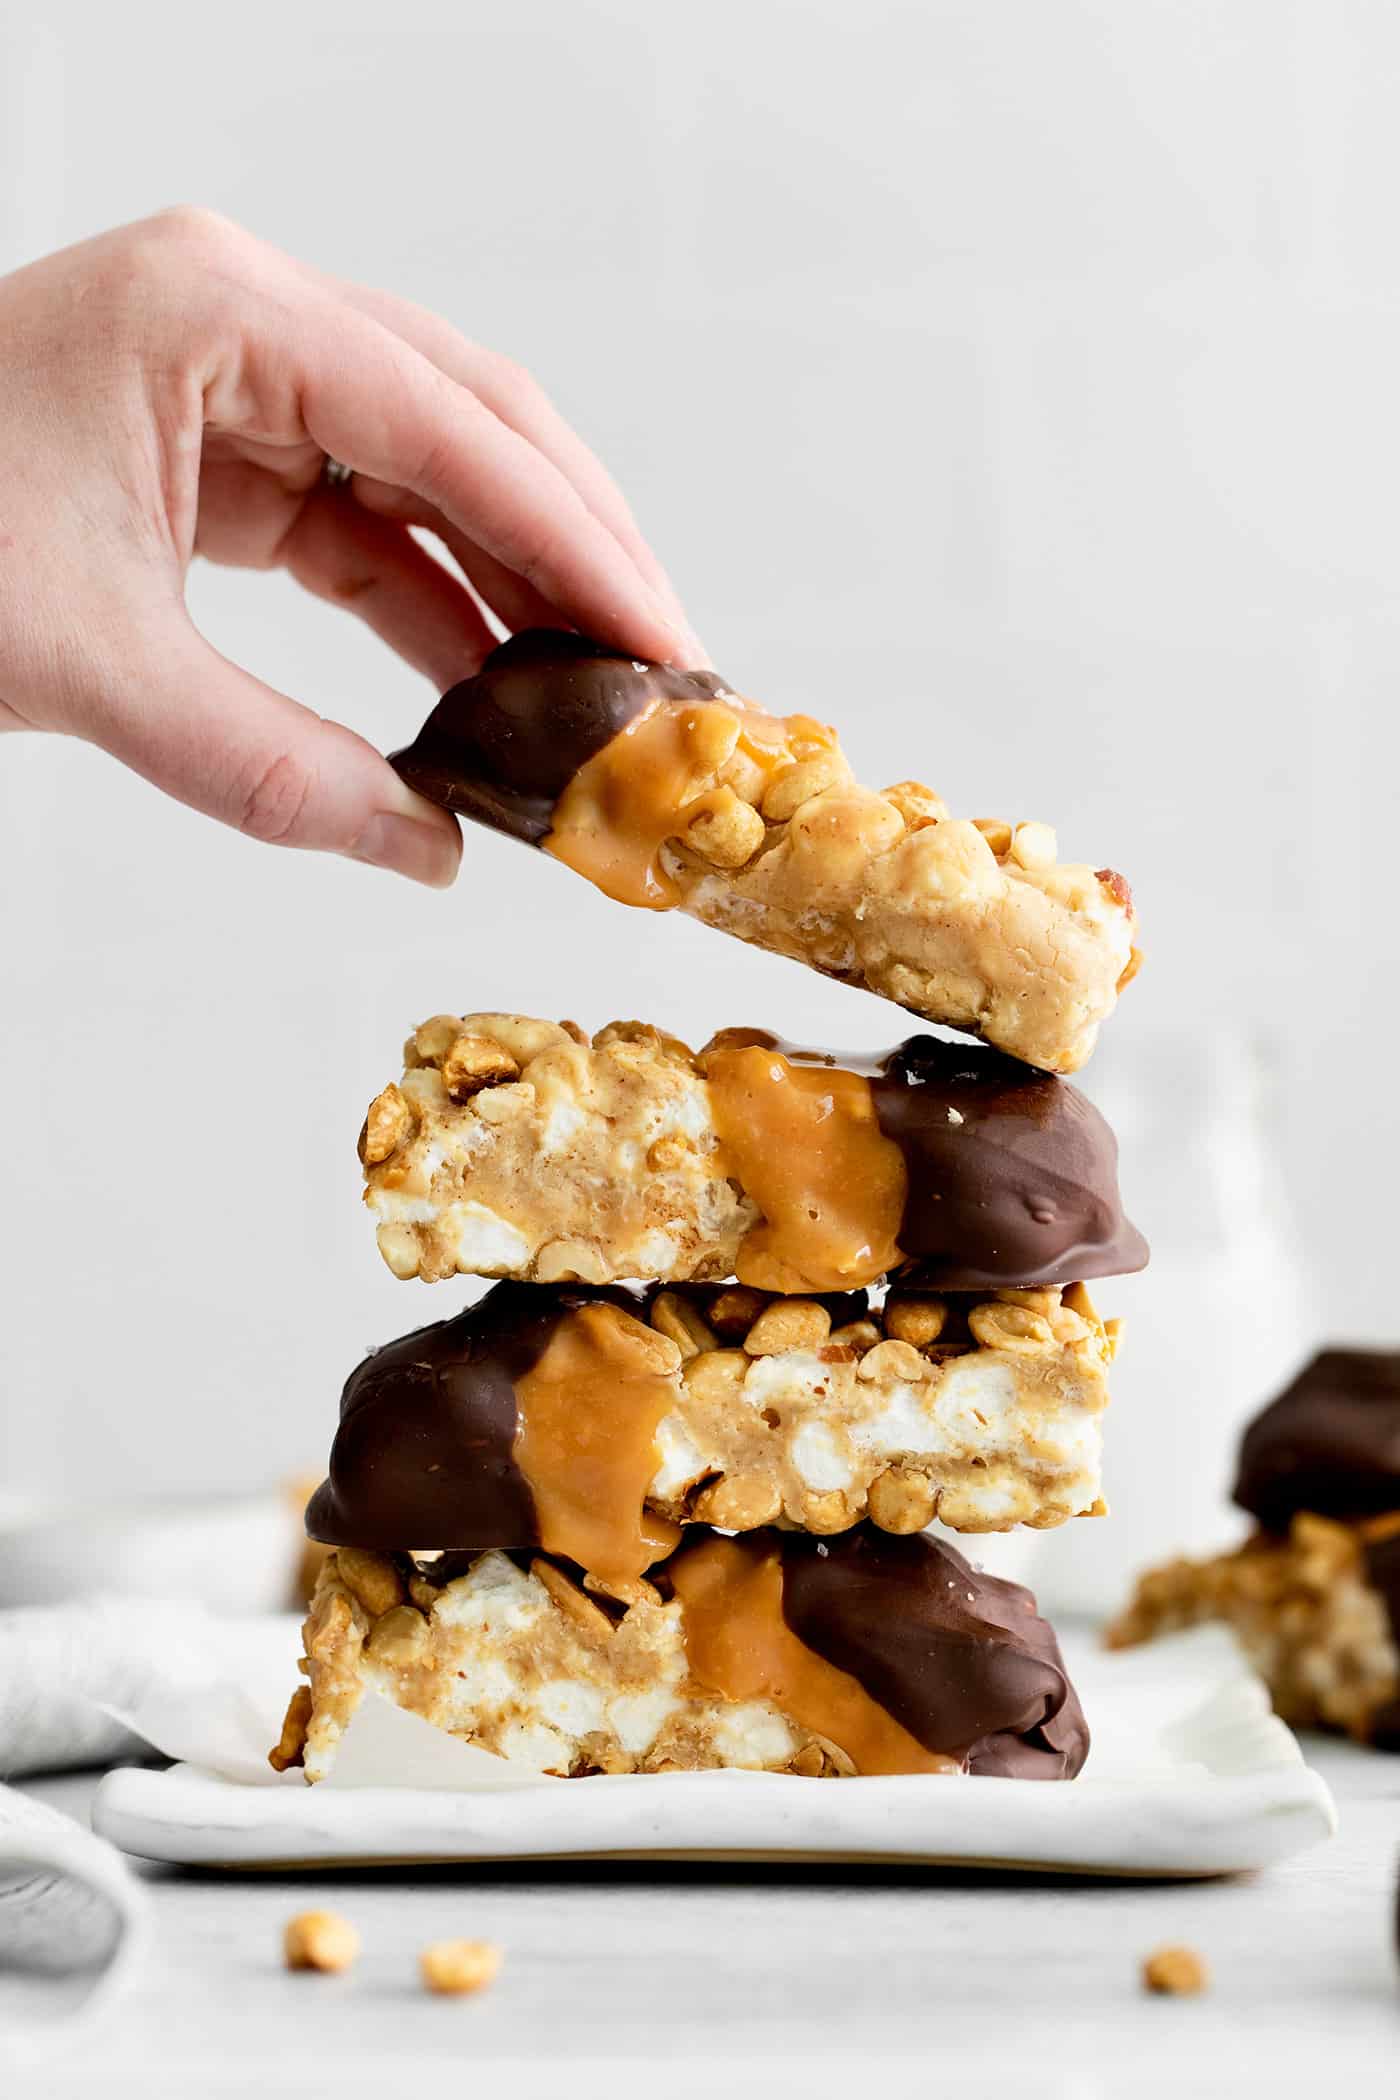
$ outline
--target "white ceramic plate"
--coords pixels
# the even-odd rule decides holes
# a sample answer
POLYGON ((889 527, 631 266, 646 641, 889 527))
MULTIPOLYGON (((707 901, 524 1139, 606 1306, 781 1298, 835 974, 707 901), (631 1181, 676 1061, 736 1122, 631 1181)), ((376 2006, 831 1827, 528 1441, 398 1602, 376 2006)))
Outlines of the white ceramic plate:
POLYGON ((780 1775, 717 1773, 598 1777, 570 1782, 513 1773, 378 1700, 367 1701, 347 1734, 334 1778, 312 1789, 292 1773, 278 1783, 252 1783, 183 1763, 164 1771, 129 1769, 108 1775, 95 1801, 94 1826, 127 1852, 172 1863, 241 1868, 623 1857, 773 1861, 854 1860, 1056 1870, 1094 1875, 1205 1876, 1265 1866, 1330 1835, 1336 1826, 1332 1800, 1226 1635, 1208 1629, 1120 1657, 1105 1657, 1083 1636, 1063 1643, 1095 1737, 1089 1765, 1075 1784, 912 1777, 817 1782, 780 1775))

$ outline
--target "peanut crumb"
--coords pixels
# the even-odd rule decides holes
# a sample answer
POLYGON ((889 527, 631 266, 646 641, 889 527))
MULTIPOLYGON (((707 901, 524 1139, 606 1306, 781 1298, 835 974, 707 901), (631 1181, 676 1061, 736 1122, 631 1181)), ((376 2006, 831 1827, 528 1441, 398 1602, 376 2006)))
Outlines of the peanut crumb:
POLYGON ((268 1763, 278 1772, 301 1766, 308 1728, 312 1717, 312 1696, 309 1687, 303 1685, 292 1694, 283 1722, 279 1743, 269 1752, 268 1763))
POLYGON ((663 1290, 654 1300, 649 1311, 650 1324, 658 1331, 676 1344, 684 1361, 716 1348, 716 1335, 692 1303, 677 1293, 663 1290))
POLYGON ((360 1951, 360 1934, 346 1919, 331 1911, 310 1911, 298 1914, 289 1920, 284 1930, 284 1956, 289 1970, 337 1973, 346 1970, 354 1963, 360 1951))
POLYGON ((1142 1983, 1149 1992, 1167 1995, 1197 1995, 1208 1989, 1209 1979, 1205 1963, 1194 1949, 1184 1946, 1165 1946, 1155 1950, 1144 1958, 1142 1965, 1142 1983))
POLYGON ((454 1940, 434 1943, 423 1949, 419 1959, 424 1988, 441 1995, 469 1995, 484 1989, 494 1981, 500 1970, 503 1958, 501 1949, 491 1942, 474 1940, 454 1940))

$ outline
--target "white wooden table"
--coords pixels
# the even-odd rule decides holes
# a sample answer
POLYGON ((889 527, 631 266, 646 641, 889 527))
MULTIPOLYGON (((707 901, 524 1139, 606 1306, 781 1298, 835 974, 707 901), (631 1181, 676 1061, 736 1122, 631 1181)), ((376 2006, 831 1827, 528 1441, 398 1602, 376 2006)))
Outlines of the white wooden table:
MULTIPOLYGON (((33 2100, 272 2100, 420 2100, 646 2094, 841 2093, 1088 2100, 1305 2095, 1367 2100, 1400 2091, 1400 1974, 1393 1937, 1400 1836, 1400 1761, 1315 1741, 1309 1752, 1334 1786, 1343 1816, 1339 1838, 1255 1879, 1205 1884, 1112 1884, 915 1871, 589 1866, 233 1877, 143 1867, 155 1894, 155 1943, 124 1997, 94 2031, 32 2081, 33 2100), (359 1968, 345 1978, 291 1975, 280 1966, 280 1928, 294 1910, 324 1904, 350 1916, 364 1935, 359 1968), (418 1987, 416 1953, 427 1940, 457 1936, 492 1938, 506 1951, 496 1988, 475 2001, 429 2000, 418 1987), (1188 1941, 1209 1959, 1215 1987, 1204 2000, 1147 1999, 1137 1979, 1139 1956, 1162 1941, 1188 1941)), ((34 1792, 83 1817, 92 1779, 37 1782, 34 1792)))

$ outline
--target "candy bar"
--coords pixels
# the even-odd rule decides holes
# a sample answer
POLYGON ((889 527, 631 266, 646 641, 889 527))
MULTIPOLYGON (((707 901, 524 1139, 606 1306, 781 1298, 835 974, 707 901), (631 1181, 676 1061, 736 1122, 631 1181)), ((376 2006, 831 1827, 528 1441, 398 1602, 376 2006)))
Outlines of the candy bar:
POLYGON ((1400 1750, 1400 1353, 1330 1348, 1318 1354, 1244 1433, 1234 1495, 1260 1527, 1238 1548, 1204 1560, 1179 1559, 1142 1575, 1128 1607, 1108 1630, 1111 1645, 1128 1646, 1191 1625, 1218 1620, 1230 1626, 1269 1685, 1277 1712, 1294 1724, 1342 1729, 1360 1741, 1400 1750))
POLYGON ((925 1538, 894 1539, 864 1527, 829 1543, 791 1532, 759 1531, 739 1540, 697 1531, 622 1602, 585 1592, 573 1567, 555 1558, 490 1551, 420 1564, 414 1556, 342 1549, 326 1563, 304 1628, 307 1689, 295 1695, 275 1762, 319 1781, 331 1770, 342 1734, 364 1695, 372 1692, 459 1738, 531 1770, 566 1775, 733 1767, 820 1776, 909 1773, 1071 1779, 1087 1756, 1088 1730, 1053 1634, 1024 1588, 977 1573, 953 1547, 925 1538))
POLYGON ((423 796, 552 854, 619 902, 659 911, 676 908, 747 941, 888 997, 926 1019, 965 1030, 1046 1071, 1073 1072, 1091 1053, 1099 1026, 1136 968, 1135 916, 1127 884, 1115 871, 1059 862, 1054 834, 1045 824, 955 820, 930 788, 910 780, 879 793, 856 784, 833 730, 805 715, 773 718, 714 676, 630 660, 579 637, 540 629, 515 636, 439 702, 417 739, 392 762, 423 796))
POLYGON ((1100 1422, 1114 1337, 1081 1287, 958 1297, 895 1292, 873 1311, 862 1293, 824 1301, 702 1286, 642 1292, 500 1283, 470 1310, 375 1350, 347 1380, 327 1480, 310 1502, 308 1532, 323 1543, 384 1548, 543 1547, 609 1584, 635 1579, 678 1541, 677 1525, 700 1522, 743 1532, 781 1520, 819 1535, 845 1532, 866 1516, 891 1533, 919 1531, 935 1517, 951 1529, 974 1532, 1056 1524, 1100 1509, 1100 1422))
POLYGON ((359 1143, 380 1252, 396 1276, 439 1280, 460 1271, 540 1282, 736 1278, 755 1287, 790 1292, 846 1290, 910 1268, 931 1291, 1063 1284, 1142 1268, 1148 1249, 1120 1206, 1115 1138, 1079 1090, 984 1047, 916 1037, 873 1059, 853 1060, 783 1044, 760 1030, 725 1029, 697 1054, 676 1038, 644 1024, 615 1022, 590 1039, 573 1026, 509 1014, 435 1015, 405 1043, 405 1072, 372 1102, 359 1143))

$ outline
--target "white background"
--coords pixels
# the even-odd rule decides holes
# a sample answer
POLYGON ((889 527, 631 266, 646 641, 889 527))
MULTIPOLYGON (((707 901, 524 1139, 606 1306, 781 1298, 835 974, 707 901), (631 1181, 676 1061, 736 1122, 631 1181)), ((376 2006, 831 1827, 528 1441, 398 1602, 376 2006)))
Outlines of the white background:
MULTIPOLYGON (((864 778, 925 777, 963 813, 1050 819, 1066 856, 1122 867, 1138 892, 1149 960, 1090 1075, 1123 1126, 1125 1185, 1161 1259, 1147 1280, 1097 1292, 1137 1321, 1110 1424, 1110 1477, 1126 1556, 1181 1534, 1163 1484, 1172 1470, 1215 1531, 1234 1423, 1309 1330, 1394 1338, 1397 968, 1394 926, 1400 332, 1398 14, 1381 0, 800 0, 603 0, 86 9, 10 0, 0 16, 0 267, 178 199, 210 204, 316 263, 406 292, 530 365, 623 480, 725 674, 772 705, 835 717, 864 778), (1249 1151, 1234 1082, 1266 1079, 1249 1151), (1259 1174, 1261 1144, 1286 1188, 1288 1224, 1259 1174)), ((0 745, 3 1169, 0 1486, 75 1495, 257 1484, 322 1461, 340 1382, 365 1344, 455 1308, 462 1290, 393 1283, 357 1207, 356 1129, 410 1022, 443 1007, 652 1017, 696 1038, 740 1019, 866 1048, 905 1032, 897 1012, 679 921, 629 915, 508 841, 471 836, 458 889, 440 897, 355 866, 260 849, 187 814, 89 749, 15 737, 0 745)), ((283 579, 199 570, 190 600, 214 642, 296 696, 389 746, 408 737, 433 696, 366 634, 283 579)))

